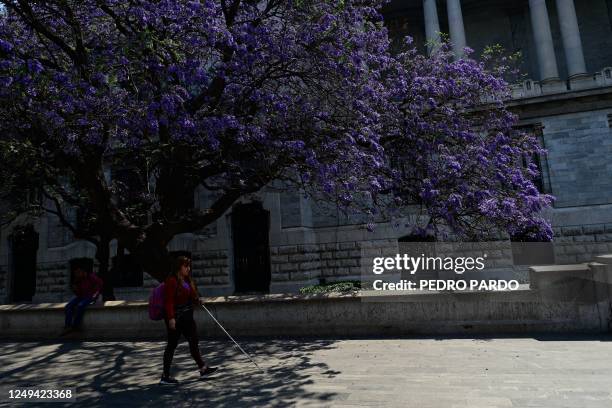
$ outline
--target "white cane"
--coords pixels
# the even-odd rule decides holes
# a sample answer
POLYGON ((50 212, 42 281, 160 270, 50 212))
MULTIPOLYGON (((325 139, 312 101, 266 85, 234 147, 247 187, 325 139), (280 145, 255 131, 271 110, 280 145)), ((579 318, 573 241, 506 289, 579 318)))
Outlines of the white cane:
POLYGON ((210 316, 214 321, 223 331, 229 338, 250 361, 262 372, 260 373, 266 374, 266 371, 261 368, 251 357, 234 339, 220 323, 209 310, 209 309, 204 306, 204 304, 200 303, 200 305, 210 316))

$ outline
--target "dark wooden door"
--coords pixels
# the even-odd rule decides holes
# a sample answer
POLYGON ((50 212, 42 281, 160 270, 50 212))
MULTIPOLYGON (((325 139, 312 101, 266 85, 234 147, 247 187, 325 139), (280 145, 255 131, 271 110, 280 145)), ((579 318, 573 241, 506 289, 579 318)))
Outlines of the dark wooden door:
POLYGON ((235 289, 236 293, 263 292, 269 292, 269 288, 271 279, 270 264, 269 239, 270 215, 268 211, 264 210, 261 203, 256 202, 237 205, 232 212, 232 230, 234 249, 234 267, 235 289))
POLYGON ((19 227, 15 229, 10 237, 11 251, 11 260, 13 276, 13 281, 12 302, 30 302, 35 293, 36 285, 36 275, 37 253, 39 242, 39 236, 32 226, 28 225, 29 226, 19 227))

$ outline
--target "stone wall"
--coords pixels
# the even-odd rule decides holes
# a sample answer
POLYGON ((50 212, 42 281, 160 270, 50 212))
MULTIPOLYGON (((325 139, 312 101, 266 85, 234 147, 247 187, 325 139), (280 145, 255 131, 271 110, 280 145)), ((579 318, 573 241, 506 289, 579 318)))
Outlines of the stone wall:
POLYGON ((612 166, 612 131, 609 124, 608 116, 612 109, 596 111, 584 112, 542 118, 544 147, 548 150, 547 160, 549 168, 551 192, 556 198, 555 208, 564 207, 607 204, 612 202, 612 166))
MULTIPOLYGON (((216 193, 205 189, 201 186, 197 188, 197 189, 194 195, 194 204, 195 208, 201 209, 205 209, 210 207, 214 202, 216 198, 216 193)), ((209 236, 211 237, 217 235, 217 223, 213 222, 205 227, 201 230, 196 233, 203 236, 209 236)))
POLYGON ((397 253, 397 241, 392 239, 382 240, 347 242, 280 246, 271 248, 271 262, 272 282, 278 283, 286 282, 310 284, 320 281, 359 280, 362 270, 362 260, 364 256, 383 256, 397 253))
POLYGON ((128 287, 114 288, 114 294, 117 299, 126 300, 145 300, 149 297, 151 290, 160 283, 145 272, 143 275, 143 283, 142 287, 128 287))
POLYGON ((65 300, 71 295, 70 286, 70 280, 69 261, 59 262, 38 263, 36 273, 36 284, 35 301, 40 302, 57 302, 65 300))
MULTIPOLYGON (((230 285, 230 271, 227 251, 220 250, 218 251, 204 251, 192 252, 192 274, 198 288, 202 295, 218 294, 218 292, 226 292, 227 295, 232 292, 231 288, 227 289, 230 285)), ((118 299, 131 300, 147 300, 151 290, 159 284, 157 280, 153 278, 145 272, 143 276, 143 287, 119 288, 115 288, 115 294, 118 299)))
POLYGON ((612 223, 601 224, 581 225, 554 228, 555 238, 555 256, 556 264, 568 264, 589 262, 597 256, 603 254, 608 253, 612 251, 612 223))
MULTIPOLYGON (((59 302, 66 301, 73 295, 70 288, 70 282, 69 259, 63 261, 38 263, 36 273, 36 290, 33 300, 35 302, 59 302)), ((221 287, 230 285, 230 271, 227 251, 205 251, 193 253, 193 273, 197 284, 200 288, 209 287, 221 287)), ((151 289, 158 285, 158 281, 144 272, 142 287, 115 288, 114 292, 118 299, 131 300, 143 300, 148 298, 151 289)), ((6 286, 8 266, 0 266, 0 300, 6 299, 8 295, 6 286)), ((97 271, 98 265, 95 261, 93 270, 97 271)))
MULTIPOLYGON (((393 256, 399 252, 398 240, 394 239, 377 239, 368 241, 331 242, 312 244, 274 246, 270 248, 272 280, 273 285, 284 284, 293 291, 310 284, 348 280, 359 280, 364 267, 370 267, 367 260, 375 257, 393 256)), ((566 264, 588 262, 598 255, 612 251, 612 223, 555 227, 555 259, 557 264, 566 264)), ((227 249, 193 252, 193 275, 198 285, 205 294, 207 290, 224 289, 228 294, 232 291, 231 271, 229 253, 227 249)), ((66 301, 71 295, 69 284, 69 260, 41 263, 37 264, 35 302, 66 301)), ((150 290, 159 283, 145 273, 143 288, 118 288, 114 291, 119 299, 135 300, 147 298, 150 290)), ((7 266, 0 266, 0 297, 6 297, 7 266)), ((501 267, 497 269, 507 269, 510 275, 502 277, 517 279, 524 283, 527 279, 515 270, 501 267)), ((492 256, 487 263, 488 267, 497 268, 492 256)), ((494 274, 500 271, 487 270, 494 274)))
POLYGON ((228 255, 228 251, 222 250, 217 251, 204 251, 192 253, 192 272, 196 282, 199 287, 210 286, 225 286, 230 284, 230 272, 228 255))
POLYGON ((47 235, 46 244, 47 248, 55 248, 64 247, 75 241, 74 240, 72 232, 68 229, 60 222, 58 217, 54 215, 47 215, 47 235))
POLYGON ((302 205, 299 192, 284 192, 280 194, 281 223, 283 228, 298 227, 303 226, 302 205))
MULTIPOLYGON (((310 284, 316 284, 322 281, 331 282, 345 280, 360 280, 362 272, 368 273, 372 259, 376 257, 387 257, 402 253, 396 239, 378 239, 380 240, 279 246, 270 248, 271 258, 272 284, 284 284, 295 289, 310 284)), ((556 264, 565 264, 589 262, 597 256, 606 253, 612 252, 612 223, 555 228, 554 251, 556 264)), ((515 279, 522 283, 528 283, 528 267, 524 265, 513 265, 512 250, 508 240, 476 244, 480 251, 487 254, 486 268, 482 273, 470 272, 455 276, 467 279, 515 279)), ((419 277, 429 279, 448 278, 453 276, 443 276, 421 271, 419 277)))

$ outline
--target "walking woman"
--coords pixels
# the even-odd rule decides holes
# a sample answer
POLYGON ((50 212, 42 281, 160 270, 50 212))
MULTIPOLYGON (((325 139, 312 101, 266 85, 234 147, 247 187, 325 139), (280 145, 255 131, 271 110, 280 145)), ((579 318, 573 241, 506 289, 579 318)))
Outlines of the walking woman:
POLYGON ((178 384, 178 381, 170 376, 170 370, 175 350, 182 335, 188 340, 191 355, 196 363, 201 377, 205 377, 216 371, 217 367, 211 367, 202 360, 199 348, 196 324, 193 317, 193 306, 200 304, 199 295, 191 275, 191 260, 184 256, 180 256, 175 259, 171 272, 165 281, 165 322, 167 329, 167 343, 164 354, 163 363, 163 374, 159 384, 178 384))

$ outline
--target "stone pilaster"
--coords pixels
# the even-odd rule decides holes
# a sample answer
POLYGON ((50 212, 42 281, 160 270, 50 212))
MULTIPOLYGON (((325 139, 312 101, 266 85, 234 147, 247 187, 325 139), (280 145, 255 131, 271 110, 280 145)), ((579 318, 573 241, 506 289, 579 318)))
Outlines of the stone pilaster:
POLYGON ((447 0, 447 8, 451 41, 456 58, 459 59, 464 56, 464 49, 467 45, 466 37, 460 0, 447 0))
POLYGON ((440 27, 438 14, 437 9, 437 4, 436 0, 423 0, 424 16, 425 22, 426 40, 428 44, 428 51, 430 54, 436 51, 441 41, 440 34, 440 27))
POLYGON ((580 33, 577 18, 576 12, 573 0, 556 0, 557 9, 563 42, 569 77, 571 79, 577 76, 583 76, 587 73, 580 33))
POLYGON ((545 84, 550 83, 559 82, 559 76, 549 18, 546 4, 546 0, 529 0, 531 20, 537 55, 539 66, 540 76, 540 80, 543 86, 543 91, 546 87, 545 84))

